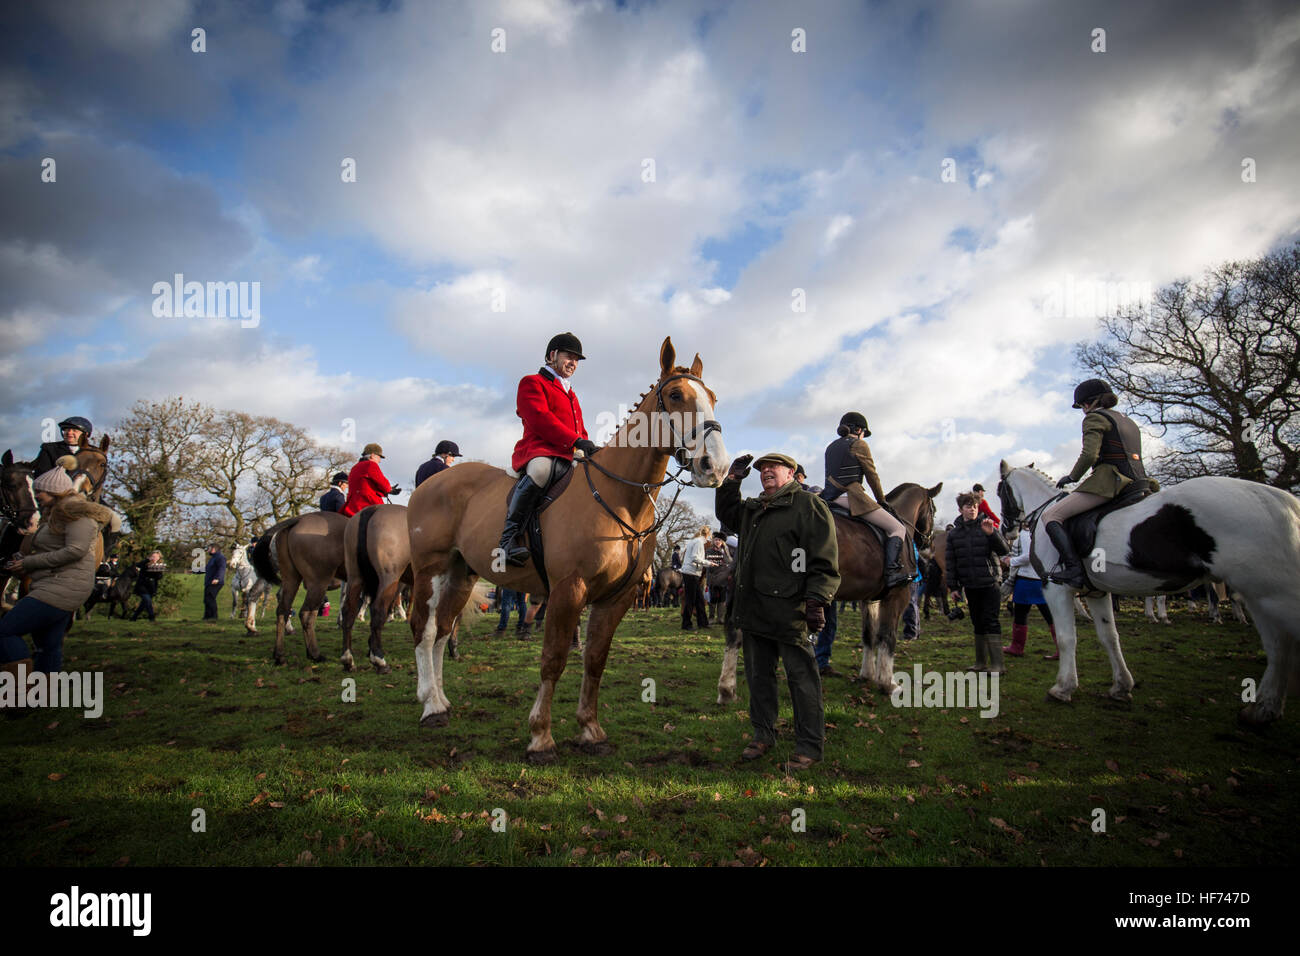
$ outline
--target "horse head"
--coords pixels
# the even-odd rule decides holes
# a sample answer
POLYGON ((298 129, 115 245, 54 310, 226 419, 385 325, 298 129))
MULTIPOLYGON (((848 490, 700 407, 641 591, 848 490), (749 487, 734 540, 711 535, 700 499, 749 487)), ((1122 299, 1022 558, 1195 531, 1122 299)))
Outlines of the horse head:
POLYGON ((70 474, 74 489, 90 500, 98 502, 102 494, 104 482, 108 473, 108 464, 107 451, 111 442, 109 435, 103 435, 99 449, 84 447, 76 454, 77 466, 70 474))
POLYGON ((1002 528, 1011 529, 1055 494, 1055 487, 1050 477, 1036 469, 1033 462, 1026 466, 1013 468, 1004 459, 1000 463, 1000 480, 996 490, 1001 504, 1002 528))
POLYGON ((888 493, 886 499, 902 519, 910 525, 917 548, 922 549, 929 545, 933 536, 936 512, 935 499, 942 489, 942 481, 930 489, 915 483, 908 482, 899 485, 888 493))
POLYGON ((674 365, 676 354, 670 337, 665 337, 660 353, 661 375, 651 393, 655 396, 654 416, 667 427, 651 428, 655 447, 672 455, 683 468, 689 467, 695 484, 706 487, 719 487, 731 463, 721 435, 721 426, 714 418, 715 394, 702 379, 702 362, 698 352, 689 368, 674 365))
POLYGON ((10 450, 6 450, 0 460, 0 513, 25 535, 35 532, 38 524, 38 507, 33 486, 34 471, 31 463, 15 461, 10 450))

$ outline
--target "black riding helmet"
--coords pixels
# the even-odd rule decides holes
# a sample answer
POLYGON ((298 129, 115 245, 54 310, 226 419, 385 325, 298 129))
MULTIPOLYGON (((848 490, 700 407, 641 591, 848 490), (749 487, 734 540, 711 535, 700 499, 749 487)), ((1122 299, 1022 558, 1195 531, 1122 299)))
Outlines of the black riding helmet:
POLYGON ((582 347, 578 338, 571 331, 554 335, 547 345, 544 357, 548 358, 553 351, 560 350, 572 353, 580 360, 587 358, 582 353, 582 347))
POLYGON ((73 428, 81 430, 85 439, 88 440, 93 430, 93 425, 88 419, 79 416, 75 416, 64 420, 58 424, 59 430, 73 428))
MULTIPOLYGON (((1076 409, 1082 408, 1083 404, 1108 396, 1114 397, 1111 388, 1108 383, 1100 379, 1092 379, 1079 383, 1074 392, 1074 399, 1072 407, 1076 409)), ((1111 402, 1112 407, 1115 402, 1111 402)))
POLYGON ((457 444, 449 440, 442 440, 437 445, 434 452, 435 456, 441 456, 446 454, 450 454, 454 457, 463 457, 457 444))
POLYGON ((840 435, 847 435, 850 430, 859 428, 863 430, 865 438, 871 435, 866 418, 859 412, 852 411, 845 414, 841 419, 837 430, 840 435))

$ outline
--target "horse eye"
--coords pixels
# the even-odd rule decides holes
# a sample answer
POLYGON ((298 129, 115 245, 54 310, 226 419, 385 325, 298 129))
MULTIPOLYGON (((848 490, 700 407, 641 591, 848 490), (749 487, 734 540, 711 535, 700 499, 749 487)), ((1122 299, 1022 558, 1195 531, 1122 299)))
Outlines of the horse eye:
POLYGON ((679 390, 675 390, 670 394, 670 398, 675 401, 683 401, 683 393, 679 390))

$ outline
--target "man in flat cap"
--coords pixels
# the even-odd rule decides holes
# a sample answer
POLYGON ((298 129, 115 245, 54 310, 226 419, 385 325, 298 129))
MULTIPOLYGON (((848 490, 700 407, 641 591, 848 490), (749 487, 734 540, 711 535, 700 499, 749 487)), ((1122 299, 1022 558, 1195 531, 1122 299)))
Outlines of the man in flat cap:
POLYGON ((793 705, 796 742, 794 757, 786 764, 789 771, 806 769, 823 758, 824 717, 820 679, 809 635, 823 628, 826 609, 839 587, 838 552, 833 519, 825 502, 802 489, 794 478, 797 462, 787 454, 771 453, 755 460, 764 490, 755 498, 741 499, 740 482, 750 472, 750 455, 736 459, 715 497, 715 513, 724 526, 738 530, 739 540, 734 576, 733 623, 741 630, 754 738, 741 755, 748 761, 764 756, 774 744, 778 709, 777 660, 783 661, 793 705))

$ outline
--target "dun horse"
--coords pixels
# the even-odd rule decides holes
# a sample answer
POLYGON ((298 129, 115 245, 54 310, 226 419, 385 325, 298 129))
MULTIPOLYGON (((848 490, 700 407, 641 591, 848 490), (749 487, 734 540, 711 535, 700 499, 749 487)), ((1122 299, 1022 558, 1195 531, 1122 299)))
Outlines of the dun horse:
POLYGON ((299 586, 305 585, 306 593, 300 615, 307 655, 314 662, 322 661, 314 629, 314 623, 327 591, 338 586, 347 574, 344 553, 344 537, 348 519, 334 512, 315 512, 281 521, 260 537, 251 556, 259 577, 281 588, 277 605, 274 664, 285 664, 284 637, 299 586))
MULTIPOLYGON (((584 751, 603 755, 611 749, 598 717, 598 690, 614 632, 632 602, 637 583, 654 556, 656 499, 671 458, 690 468, 695 483, 715 488, 722 480, 730 463, 713 410, 716 397, 701 378, 702 362, 697 354, 690 369, 674 365, 675 351, 669 338, 661 346, 659 377, 607 444, 588 459, 575 463, 571 483, 539 518, 546 548, 545 569, 549 585, 540 685, 529 718, 528 760, 539 763, 554 760, 557 749, 551 731, 551 702, 582 610, 591 607, 584 653, 584 674, 578 707, 579 745, 584 751)), ((411 617, 423 727, 446 726, 451 705, 443 690, 442 661, 444 648, 479 575, 507 588, 537 594, 547 590, 532 561, 517 569, 506 564, 497 546, 513 481, 502 469, 469 462, 443 472, 416 488, 407 509, 414 580, 411 617)))
MULTIPOLYGON (((1108 696, 1128 702, 1134 683, 1121 651, 1108 593, 1139 596, 1179 592, 1207 578, 1223 580, 1245 600, 1269 659, 1255 699, 1238 714, 1243 724, 1262 725, 1277 720, 1283 713, 1289 680, 1294 691, 1300 688, 1300 502, 1294 496, 1268 485, 1231 478, 1195 478, 1160 491, 1101 518, 1091 555, 1082 555, 1089 578, 1097 590, 1086 598, 1099 638, 1111 661, 1113 680, 1108 696)), ((1044 582, 1045 596, 1056 622, 1060 661, 1056 683, 1048 690, 1048 698, 1068 702, 1078 686, 1075 655, 1076 633, 1072 608, 1074 589, 1049 581, 1047 573, 1058 563, 1058 553, 1036 521, 1032 533, 1032 560, 1044 582)), ((1036 512, 1058 494, 1050 479, 1032 466, 1013 469, 1003 460, 999 488, 1005 525, 1036 512)))
MULTIPOLYGON (((839 556, 840 587, 833 600, 864 600, 862 632, 863 657, 859 677, 886 693, 892 693, 894 686, 893 660, 899 623, 910 599, 910 590, 906 585, 885 590, 883 549, 875 532, 860 521, 836 512, 834 518, 839 556)), ((911 528, 918 547, 926 546, 933 532, 934 499, 942 488, 942 482, 929 490, 918 484, 905 483, 892 490, 886 498, 901 520, 911 528)), ((728 623, 727 640, 719 682, 717 703, 721 704, 736 700, 736 671, 742 637, 740 630, 728 623)))
POLYGON ((343 601, 341 620, 343 635, 342 666, 349 672, 355 669, 352 651, 352 631, 363 601, 368 599, 371 611, 368 658, 379 674, 388 674, 391 670, 382 651, 382 632, 391 610, 400 603, 401 586, 412 584, 410 557, 410 544, 405 505, 383 504, 365 508, 350 518, 345 529, 344 547, 348 585, 343 601))

